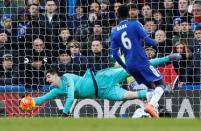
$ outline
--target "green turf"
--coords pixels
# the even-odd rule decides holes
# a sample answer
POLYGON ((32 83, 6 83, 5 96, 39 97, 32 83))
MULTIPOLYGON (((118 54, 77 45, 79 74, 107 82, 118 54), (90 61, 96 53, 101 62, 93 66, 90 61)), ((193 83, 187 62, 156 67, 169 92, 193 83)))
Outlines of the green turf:
POLYGON ((150 119, 93 119, 85 118, 79 119, 67 118, 69 119, 61 118, 26 118, 28 119, 22 118, 1 118, 0 121, 0 131, 201 131, 201 120, 199 119, 162 119, 158 120, 150 119))

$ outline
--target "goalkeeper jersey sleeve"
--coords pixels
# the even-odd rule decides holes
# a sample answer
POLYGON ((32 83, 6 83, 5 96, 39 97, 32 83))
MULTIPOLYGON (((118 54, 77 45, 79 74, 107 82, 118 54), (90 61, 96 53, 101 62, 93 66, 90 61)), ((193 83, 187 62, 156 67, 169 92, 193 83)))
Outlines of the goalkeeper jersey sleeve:
POLYGON ((60 87, 61 88, 66 89, 66 101, 65 103, 63 112, 67 114, 69 113, 74 100, 74 89, 75 91, 74 81, 72 77, 72 76, 69 75, 71 74, 66 74, 62 76, 62 81, 60 87))

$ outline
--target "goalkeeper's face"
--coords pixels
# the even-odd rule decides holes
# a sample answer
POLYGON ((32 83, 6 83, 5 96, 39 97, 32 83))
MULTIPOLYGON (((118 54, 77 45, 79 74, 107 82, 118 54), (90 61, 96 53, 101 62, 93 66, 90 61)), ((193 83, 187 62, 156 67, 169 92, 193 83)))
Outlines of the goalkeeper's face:
POLYGON ((50 83, 51 86, 59 86, 59 81, 58 77, 60 77, 56 74, 52 74, 48 73, 46 75, 46 80, 49 84, 50 83))

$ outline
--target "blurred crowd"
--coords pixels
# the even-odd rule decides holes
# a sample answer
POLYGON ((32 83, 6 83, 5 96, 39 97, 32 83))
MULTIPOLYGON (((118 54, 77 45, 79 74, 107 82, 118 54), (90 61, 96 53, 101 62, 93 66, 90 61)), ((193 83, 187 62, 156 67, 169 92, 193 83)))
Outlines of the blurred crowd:
POLYGON ((166 56, 172 53, 179 53, 183 56, 181 60, 161 65, 158 69, 164 77, 167 85, 171 86, 176 85, 180 87, 186 84, 190 85, 201 84, 201 33, 201 0, 197 0, 193 1, 189 0, 0 0, 0 56, 1 60, 0 64, 0 86, 13 85, 24 85, 34 89, 47 84, 45 80, 45 71, 52 67, 57 68, 62 73, 73 73, 79 75, 83 75, 88 67, 95 71, 114 66, 114 61, 111 55, 110 44, 110 33, 115 28, 119 21, 116 15, 118 8, 123 4, 129 5, 129 20, 139 20, 151 37, 157 41, 158 45, 158 50, 151 47, 144 47, 147 55, 150 59, 166 56))

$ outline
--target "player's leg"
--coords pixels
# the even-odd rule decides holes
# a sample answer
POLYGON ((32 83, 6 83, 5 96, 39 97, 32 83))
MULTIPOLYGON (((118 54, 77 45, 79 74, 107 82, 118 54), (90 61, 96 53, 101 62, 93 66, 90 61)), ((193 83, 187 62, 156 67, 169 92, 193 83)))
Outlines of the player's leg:
POLYGON ((153 66, 150 66, 147 70, 146 75, 144 73, 144 77, 145 77, 147 82, 149 82, 150 80, 149 87, 150 87, 154 89, 152 93, 152 95, 149 101, 148 100, 148 104, 145 105, 145 111, 150 113, 151 116, 155 118, 159 118, 157 110, 159 104, 158 103, 162 96, 164 92, 165 87, 165 83, 164 83, 163 79, 158 72, 153 66), (149 78, 147 75, 147 74, 149 74, 149 78), (157 112, 157 116, 156 113, 156 111, 157 112), (149 73, 150 71, 150 75, 149 73))
POLYGON ((152 96, 150 100, 146 106, 145 109, 146 112, 149 112, 152 117, 157 118, 159 117, 157 111, 154 109, 157 108, 158 102, 163 94, 164 92, 164 86, 161 82, 161 84, 154 83, 154 82, 158 81, 162 81, 162 77, 154 67, 150 65, 149 67, 142 69, 139 71, 132 71, 130 72, 134 77, 139 84, 143 83, 149 87, 150 88, 155 88, 152 94, 152 96), (155 84, 156 84, 158 85, 156 86, 155 84))
POLYGON ((107 86, 105 85, 112 86, 113 86, 119 83, 120 82, 124 81, 129 75, 128 74, 123 68, 108 68, 97 72, 95 76, 97 82, 100 87, 107 86))
POLYGON ((158 108, 158 103, 164 92, 165 86, 163 80, 158 80, 160 81, 154 82, 155 88, 152 93, 152 95, 149 101, 148 100, 148 104, 145 105, 145 111, 148 112, 152 111, 152 108, 158 108))
POLYGON ((147 90, 142 90, 138 91, 127 91, 124 95, 123 99, 127 100, 136 99, 136 98, 144 100, 147 99, 147 90))
POLYGON ((100 92, 99 95, 101 99, 105 99, 117 101, 125 100, 140 99, 145 100, 147 95, 147 90, 133 91, 128 91, 122 88, 121 86, 117 85, 111 88, 101 89, 98 91, 100 92))
POLYGON ((48 93, 42 96, 34 98, 34 100, 36 104, 36 105, 40 105, 47 101, 55 98, 60 95, 64 95, 65 94, 65 90, 59 89, 60 88, 55 88, 53 89, 48 93))

